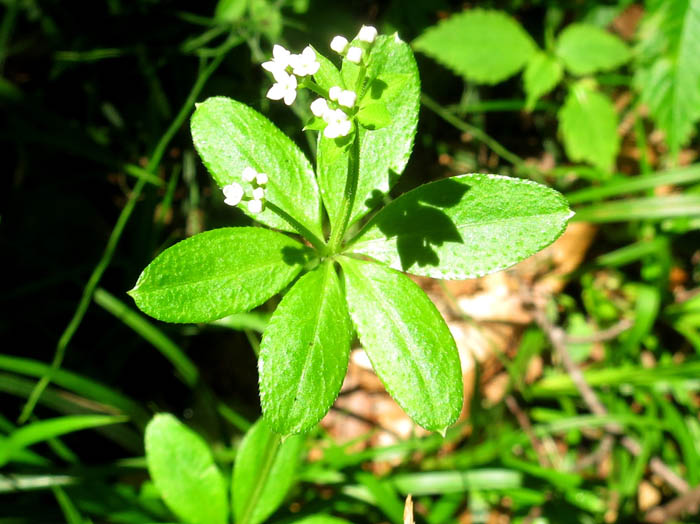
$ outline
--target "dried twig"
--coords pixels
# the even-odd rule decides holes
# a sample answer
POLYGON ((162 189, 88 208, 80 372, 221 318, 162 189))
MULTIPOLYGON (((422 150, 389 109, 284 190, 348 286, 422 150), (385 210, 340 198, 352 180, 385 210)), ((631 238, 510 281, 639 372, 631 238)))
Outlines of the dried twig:
POLYGON ((529 439, 531 444, 537 455, 540 465, 544 467, 552 467, 552 465, 542 443, 534 433, 529 419, 519 406, 516 400, 512 395, 508 395, 505 400, 506 405, 516 418, 523 431, 529 439))
POLYGON ((607 329, 599 331, 587 336, 573 336, 565 335, 565 342, 568 344, 581 344, 603 342, 617 338, 620 334, 632 327, 633 323, 630 319, 622 319, 616 324, 607 329))
POLYGON ((645 522, 652 523, 665 523, 676 519, 684 514, 696 514, 700 509, 700 486, 698 486, 662 506, 658 506, 650 510, 645 517, 645 522))

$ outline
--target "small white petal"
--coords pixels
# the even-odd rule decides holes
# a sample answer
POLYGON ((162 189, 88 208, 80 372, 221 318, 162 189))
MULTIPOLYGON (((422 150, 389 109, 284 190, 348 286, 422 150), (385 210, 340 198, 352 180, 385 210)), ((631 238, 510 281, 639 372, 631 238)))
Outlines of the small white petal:
POLYGON ((272 100, 281 100, 285 95, 286 91, 282 85, 276 82, 267 92, 266 97, 272 100))
POLYGON ((362 57, 362 49, 358 47, 350 47, 346 55, 346 59, 351 62, 360 64, 362 57))
POLYGON ((263 185, 267 184, 268 180, 268 175, 264 173, 258 173, 256 177, 256 181, 258 185, 263 185))
POLYGON ((262 201, 260 200, 249 200, 247 206, 248 204, 248 209, 251 213, 255 213, 256 214, 261 212, 262 210, 262 201))
POLYGON ((263 63, 262 62, 262 67, 266 70, 274 74, 275 72, 280 71, 282 71, 286 68, 277 62, 273 61, 267 61, 263 63))
POLYGON ((328 111, 328 106, 327 101, 323 98, 319 98, 310 104, 310 108, 313 114, 317 117, 322 117, 325 112, 328 111))
POLYGON ((333 139, 338 137, 339 135, 339 131, 337 125, 333 125, 329 124, 324 130, 323 133, 326 138, 328 138, 333 139))
POLYGON ((289 106, 293 103, 296 98, 297 92, 296 94, 296 90, 287 90, 287 91, 284 96, 284 103, 289 106))
POLYGON ((256 178, 257 174, 256 170, 254 168, 250 167, 246 167, 242 172, 242 176, 243 180, 247 182, 251 182, 256 178))
POLYGON ((273 45, 273 56, 276 61, 282 62, 288 59, 291 54, 289 50, 278 44, 273 45))
POLYGON ((352 124, 349 120, 344 120, 346 121, 341 122, 338 124, 339 132, 339 136, 346 136, 350 133, 352 124))
POLYGON ((265 190, 261 187, 257 187, 259 188, 254 189, 252 193, 254 199, 257 200, 262 200, 265 196, 265 190))
POLYGON ((330 44, 330 48, 334 51, 341 54, 344 52, 348 44, 348 40, 344 37, 340 35, 336 35, 332 40, 330 44))
POLYGON ((357 94, 353 91, 349 90, 344 90, 338 97, 338 104, 346 107, 350 108, 354 106, 357 98, 357 94))
POLYGON ((223 187, 222 190, 226 198, 225 198, 224 202, 228 205, 232 206, 236 206, 241 200, 243 196, 244 192, 243 187, 239 184, 234 182, 223 187))
POLYGON ((337 101, 342 92, 342 88, 338 86, 334 86, 329 89, 329 98, 334 101, 337 101))
POLYGON ((357 38, 362 41, 370 43, 374 42, 378 33, 376 28, 372 26, 367 26, 363 25, 358 33, 357 38))

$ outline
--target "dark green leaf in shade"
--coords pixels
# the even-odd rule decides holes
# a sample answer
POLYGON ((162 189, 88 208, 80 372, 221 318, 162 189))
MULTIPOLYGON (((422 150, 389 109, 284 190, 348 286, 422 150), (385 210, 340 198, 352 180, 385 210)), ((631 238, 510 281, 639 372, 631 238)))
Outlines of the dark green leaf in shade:
POLYGON ((238 228, 223 228, 201 233, 178 243, 163 252, 143 271, 134 288, 129 293, 142 311, 157 319, 169 322, 208 322, 235 313, 247 311, 261 304, 286 286, 301 270, 310 250, 283 234, 261 228, 242 227, 238 228))
POLYGON ((201 437, 169 414, 160 414, 155 416, 147 426, 145 434, 146 462, 152 479, 167 505, 185 524, 226 524, 228 520, 228 501, 225 481, 215 463, 210 449, 201 437))
POLYGON ((420 287, 405 275, 379 264, 341 257, 340 262, 343 269, 349 311, 361 342, 377 374, 389 393, 414 421, 428 430, 442 432, 457 419, 462 407, 463 391, 460 361, 455 343, 444 320, 434 305, 420 287))
POLYGON ((369 256, 390 266, 411 273, 435 278, 458 279, 474 278, 506 268, 530 256, 551 243, 562 233, 572 214, 562 194, 535 182, 495 175, 473 174, 454 177, 424 185, 396 199, 374 217, 353 241, 347 251, 369 256))
POLYGON ((263 419, 259 419, 246 434, 238 451, 234 465, 232 491, 234 520, 238 524, 258 524, 264 522, 281 504, 294 480, 305 438, 298 436, 290 436, 282 442, 279 435, 271 431, 263 419))
MULTIPOLYGON (((375 129, 360 128, 360 164, 357 190, 350 222, 354 221, 382 203, 382 199, 399 178, 409 159, 417 126, 420 98, 420 82, 414 56, 409 46, 395 35, 381 35, 376 40, 371 51, 367 75, 368 79, 363 92, 357 94, 360 108, 378 102, 383 104, 391 122, 379 128, 380 118, 378 108, 374 108, 375 129)), ((341 140, 329 140, 319 133, 318 162, 317 170, 324 203, 332 225, 339 221, 351 148, 345 146, 341 140)), ((357 66, 345 60, 343 66, 344 77, 349 68, 357 66)), ((345 86, 349 89, 355 89, 346 79, 345 86)), ((385 114, 380 120, 386 120, 385 114)))
POLYGON ((262 340, 259 357, 260 394, 263 412, 266 421, 274 431, 283 434, 298 433, 308 431, 324 416, 336 398, 346 373, 352 333, 352 328, 343 293, 332 263, 327 262, 314 271, 303 276, 284 297, 269 322, 262 340))
MULTIPOLYGON (((236 182, 246 188, 251 186, 242 180, 242 172, 247 166, 268 175, 269 181, 266 187, 266 199, 291 216, 318 237, 322 238, 322 216, 319 192, 311 165, 298 147, 280 130, 265 117, 246 105, 226 97, 213 97, 198 105, 191 120, 191 130, 195 146, 209 172, 220 187, 236 182)), ((258 221, 271 227, 287 231, 296 231, 286 221, 269 209, 257 214, 250 214, 244 204, 241 209, 258 221)))

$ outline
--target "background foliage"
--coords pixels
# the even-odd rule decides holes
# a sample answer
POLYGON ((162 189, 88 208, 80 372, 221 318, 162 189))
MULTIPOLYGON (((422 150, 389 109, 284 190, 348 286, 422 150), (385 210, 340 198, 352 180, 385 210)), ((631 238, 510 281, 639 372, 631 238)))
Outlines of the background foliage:
MULTIPOLYGON (((355 523, 402 522, 404 495, 413 493, 417 522, 694 522, 700 470, 698 382, 700 342, 700 169, 696 162, 700 111, 700 3, 696 0, 593 2, 480 2, 477 10, 449 1, 350 2, 240 0, 200 3, 155 0, 87 2, 75 8, 59 1, 3 0, 0 28, 0 121, 7 161, 0 194, 0 244, 7 268, 0 321, 0 524, 38 522, 197 522, 198 517, 167 480, 206 470, 208 521, 337 522, 323 513, 355 523), (557 250, 494 280, 440 286, 420 279, 457 333, 478 333, 456 341, 475 352, 464 371, 469 402, 446 440, 375 419, 361 421, 367 431, 349 441, 339 433, 368 414, 343 405, 307 437, 284 442, 283 461, 266 463, 274 445, 259 422, 256 364, 260 333, 270 317, 271 304, 209 324, 178 326, 150 320, 139 313, 126 293, 153 257, 179 240, 216 227, 250 225, 248 217, 225 206, 195 152, 187 122, 195 103, 217 94, 234 98, 265 114, 313 158, 317 145, 299 129, 309 116, 307 99, 288 110, 263 98, 270 83, 259 66, 276 41, 296 50, 308 42, 324 52, 334 34, 353 35, 361 23, 372 23, 385 33, 397 30, 416 52, 421 79, 421 118, 411 158, 392 198, 426 182, 468 172, 495 173, 542 181, 564 193, 578 215, 557 250), (191 454, 192 470, 173 473, 171 457, 145 453, 144 443, 159 446, 159 426, 172 427, 191 454), (504 319, 483 304, 516 304, 504 319), (171 412, 176 418, 162 415, 144 431, 154 412, 171 412)), ((382 160, 402 164, 407 144, 398 144, 396 158, 382 160)), ((358 385, 359 392, 378 404, 377 395, 358 385)), ((281 289, 295 275, 277 275, 281 289)))

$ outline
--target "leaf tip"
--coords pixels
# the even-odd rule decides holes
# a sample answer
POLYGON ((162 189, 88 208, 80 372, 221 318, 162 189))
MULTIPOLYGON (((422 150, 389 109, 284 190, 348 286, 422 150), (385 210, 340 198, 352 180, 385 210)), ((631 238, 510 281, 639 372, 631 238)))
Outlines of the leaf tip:
POLYGON ((442 436, 444 439, 446 436, 446 435, 448 427, 444 427, 444 428, 436 430, 436 432, 442 436))

